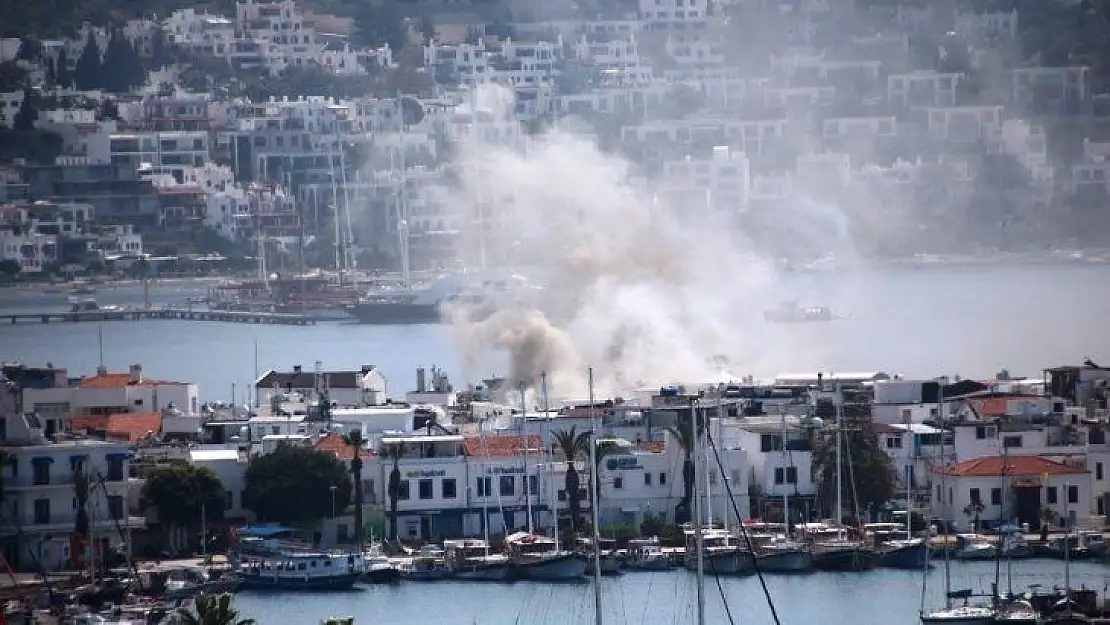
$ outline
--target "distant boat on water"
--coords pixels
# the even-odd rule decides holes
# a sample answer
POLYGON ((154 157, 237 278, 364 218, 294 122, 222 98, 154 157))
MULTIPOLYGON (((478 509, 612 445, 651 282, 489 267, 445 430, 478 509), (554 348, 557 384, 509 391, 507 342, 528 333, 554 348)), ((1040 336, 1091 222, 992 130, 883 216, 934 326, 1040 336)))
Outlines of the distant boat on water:
POLYGON ((765 311, 764 316, 768 322, 779 323, 824 322, 831 321, 834 317, 830 308, 822 306, 801 306, 795 301, 785 301, 778 308, 765 311))

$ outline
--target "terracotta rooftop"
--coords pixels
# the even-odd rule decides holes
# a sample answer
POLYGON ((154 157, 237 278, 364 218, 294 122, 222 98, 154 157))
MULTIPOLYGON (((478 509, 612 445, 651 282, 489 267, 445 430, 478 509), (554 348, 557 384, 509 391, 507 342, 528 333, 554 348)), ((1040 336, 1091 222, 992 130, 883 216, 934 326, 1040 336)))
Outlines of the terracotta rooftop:
POLYGON ((511 457, 521 455, 526 446, 530 450, 541 450, 541 440, 539 436, 533 435, 502 435, 500 436, 467 437, 464 443, 467 456, 497 458, 511 457))
POLYGON ((175 385, 181 384, 178 382, 156 380, 145 378, 140 378, 137 382, 133 382, 130 373, 109 373, 98 375, 82 378, 77 387, 85 389, 109 389, 124 388, 128 386, 152 386, 175 385))
POLYGON ((70 421, 71 430, 83 430, 103 435, 106 439, 134 443, 152 434, 156 435, 161 432, 162 418, 160 413, 154 412, 142 413, 120 413, 109 415, 98 415, 73 417, 70 421))
POLYGON ((1005 467, 1000 456, 989 456, 960 462, 937 471, 945 475, 959 477, 1000 477, 1004 476, 1021 477, 1035 477, 1059 475, 1083 475, 1088 473, 1087 469, 1037 456, 1010 456, 1005 459, 1005 467))
MULTIPOLYGON (((346 462, 353 460, 354 454, 350 446, 346 443, 341 435, 332 433, 325 436, 316 442, 313 446, 313 450, 321 452, 333 454, 339 460, 346 462)), ((359 456, 365 459, 373 457, 374 453, 364 448, 359 456)))

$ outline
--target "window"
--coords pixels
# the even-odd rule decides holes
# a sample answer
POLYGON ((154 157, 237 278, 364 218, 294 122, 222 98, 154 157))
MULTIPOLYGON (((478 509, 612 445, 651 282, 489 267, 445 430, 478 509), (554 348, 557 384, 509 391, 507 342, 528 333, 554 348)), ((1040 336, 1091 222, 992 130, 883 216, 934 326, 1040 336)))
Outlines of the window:
POLYGON ((538 476, 532 475, 528 477, 529 490, 529 494, 534 495, 538 494, 538 476))
POLYGON ((453 499, 457 497, 457 492, 456 480, 453 478, 444 478, 441 483, 441 491, 443 499, 453 499))
POLYGON ((995 428, 992 426, 976 426, 976 439, 980 439, 995 438, 995 428))
POLYGON ((123 459, 119 457, 112 457, 108 459, 108 470, 107 481, 122 481, 124 478, 123 459))
POLYGON ((886 445, 887 449, 900 449, 902 446, 902 436, 891 436, 886 438, 886 445))
POLYGON ((652 486, 652 474, 648 472, 644 472, 644 485, 647 486, 652 486))
POLYGON ((1023 436, 1018 435, 1014 435, 1010 436, 1003 436, 1003 448, 1018 448, 1022 447, 1023 436))
POLYGON ((717 479, 717 473, 715 470, 709 472, 709 484, 712 485, 716 485, 718 480, 717 479))
POLYGON ((1096 462, 1095 467, 1095 480, 1103 480, 1103 463, 1099 462, 1096 462))
POLYGON ((398 500, 408 500, 410 497, 410 489, 408 480, 402 480, 399 482, 398 495, 398 500))
POLYGON ((1002 505, 1002 492, 1001 488, 991 488, 991 505, 1002 505))
POLYGON ((764 452, 781 451, 783 448, 783 443, 781 435, 763 434, 761 437, 761 451, 764 452))
POLYGON ((971 488, 969 492, 970 498, 970 502, 973 504, 982 504, 981 496, 979 488, 971 488))
POLYGON ((418 495, 419 499, 423 500, 434 499, 434 491, 433 480, 429 479, 422 479, 418 481, 418 495))
POLYGON ((1071 485, 1067 487, 1067 493, 1068 503, 1073 504, 1077 504, 1079 501, 1079 490, 1078 486, 1071 485))
POLYGON ((786 482, 789 484, 797 484, 797 471, 796 467, 786 467, 786 482))
POLYGON ((622 489, 623 487, 623 478, 621 477, 615 477, 613 483, 614 489, 622 489))
POLYGON ((477 496, 482 497, 488 497, 493 495, 492 490, 491 478, 487 476, 477 478, 477 496))
POLYGON ((34 501, 34 520, 35 524, 48 524, 50 521, 50 503, 49 499, 41 498, 34 501))
POLYGON ((665 486, 667 483, 667 474, 665 473, 660 473, 659 475, 658 482, 660 486, 665 486))
POLYGON ((229 490, 225 490, 224 495, 225 506, 224 509, 228 510, 234 507, 234 497, 233 492, 229 490))
POLYGON ((50 459, 46 458, 36 458, 32 460, 33 472, 33 485, 46 485, 50 483, 50 459))
POLYGON ((499 480, 499 491, 501 496, 511 496, 515 494, 515 476, 509 475, 502 475, 499 480))
POLYGON ((122 519, 125 514, 123 503, 123 497, 118 495, 112 495, 107 498, 109 513, 114 520, 122 519))
POLYGON ((1047 504, 1055 504, 1058 502, 1057 489, 1054 485, 1050 487, 1046 487, 1045 492, 1045 499, 1047 504))
POLYGON ((783 484, 785 479, 785 473, 783 467, 776 467, 774 470, 774 484, 783 484))

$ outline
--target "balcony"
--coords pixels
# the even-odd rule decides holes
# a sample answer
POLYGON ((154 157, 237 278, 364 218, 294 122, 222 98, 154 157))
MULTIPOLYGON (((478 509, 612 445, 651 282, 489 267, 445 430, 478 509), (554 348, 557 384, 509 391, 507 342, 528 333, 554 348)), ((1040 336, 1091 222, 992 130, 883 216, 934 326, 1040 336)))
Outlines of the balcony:
MULTIPOLYGON (((46 523, 36 523, 34 517, 21 515, 17 520, 19 524, 19 528, 8 525, 0 525, 0 536, 15 536, 31 533, 50 533, 67 534, 73 531, 76 520, 75 515, 68 512, 64 514, 52 515, 46 523)), ((96 534, 111 534, 117 532, 116 521, 110 518, 106 519, 97 518, 90 523, 90 530, 96 534)), ((139 516, 129 516, 119 519, 119 527, 125 530, 130 529, 144 529, 146 525, 146 518, 139 516)))

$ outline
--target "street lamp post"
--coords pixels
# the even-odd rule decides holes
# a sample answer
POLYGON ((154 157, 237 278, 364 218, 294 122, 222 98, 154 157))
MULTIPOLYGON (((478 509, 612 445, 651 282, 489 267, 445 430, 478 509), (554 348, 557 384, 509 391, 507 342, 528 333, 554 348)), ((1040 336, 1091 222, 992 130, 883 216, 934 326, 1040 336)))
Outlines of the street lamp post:
POLYGON ((337 486, 335 485, 330 486, 332 502, 332 519, 335 520, 337 515, 336 512, 336 498, 337 486))

